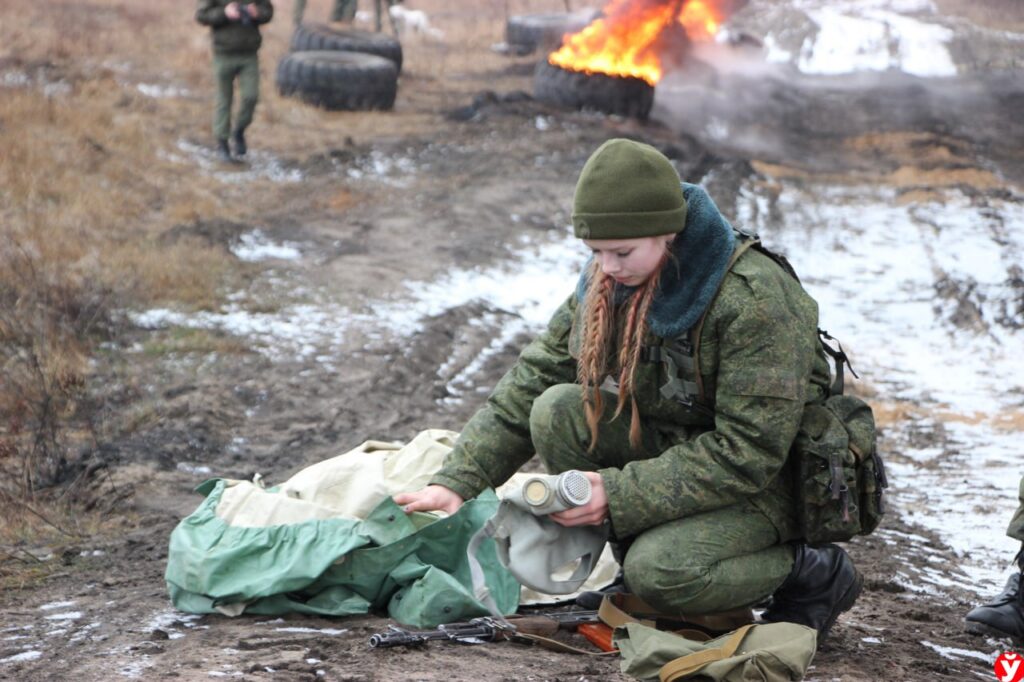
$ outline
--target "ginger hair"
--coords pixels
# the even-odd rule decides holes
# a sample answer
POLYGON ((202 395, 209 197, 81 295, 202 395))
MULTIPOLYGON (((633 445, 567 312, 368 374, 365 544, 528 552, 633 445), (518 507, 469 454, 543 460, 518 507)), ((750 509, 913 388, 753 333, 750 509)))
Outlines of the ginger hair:
POLYGON ((598 442, 598 427, 604 407, 600 387, 609 372, 608 361, 612 355, 617 315, 624 315, 620 343, 615 356, 618 373, 619 395, 613 419, 620 415, 628 401, 631 408, 629 439, 632 448, 639 449, 642 438, 639 415, 634 394, 635 375, 648 328, 648 313, 658 288, 661 268, 634 291, 628 300, 617 310, 614 301, 614 280, 603 273, 600 264, 595 260, 591 266, 584 301, 582 340, 576 378, 583 388, 584 415, 592 438, 587 452, 592 452, 598 442))

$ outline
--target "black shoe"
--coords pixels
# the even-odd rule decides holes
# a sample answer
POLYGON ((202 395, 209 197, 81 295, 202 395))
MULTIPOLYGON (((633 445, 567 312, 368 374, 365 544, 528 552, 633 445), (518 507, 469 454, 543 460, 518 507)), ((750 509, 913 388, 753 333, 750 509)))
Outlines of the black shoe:
POLYGON ((233 163, 234 159, 232 158, 227 139, 218 139, 216 154, 219 161, 226 163, 233 163))
POLYGON ((244 136, 244 131, 238 130, 233 134, 234 150, 235 155, 239 157, 245 156, 247 152, 247 148, 244 136))
POLYGON ((621 570, 611 584, 598 591, 586 591, 581 593, 577 596, 575 601, 576 605, 585 610, 598 610, 605 595, 627 592, 621 570))
POLYGON ((817 629, 819 646, 824 641, 840 613, 848 610, 853 606, 862 589, 862 577, 845 551, 835 545, 828 544, 815 548, 798 544, 793 568, 789 576, 773 595, 771 604, 762 616, 764 620, 774 622, 791 622, 817 629))
POLYGON ((1021 573, 1017 572, 1010 576, 1003 591, 992 602, 973 608, 965 617, 965 629, 972 634, 984 635, 1003 638, 1008 637, 1013 639, 1015 644, 1024 645, 1024 598, 1021 591, 1021 573))

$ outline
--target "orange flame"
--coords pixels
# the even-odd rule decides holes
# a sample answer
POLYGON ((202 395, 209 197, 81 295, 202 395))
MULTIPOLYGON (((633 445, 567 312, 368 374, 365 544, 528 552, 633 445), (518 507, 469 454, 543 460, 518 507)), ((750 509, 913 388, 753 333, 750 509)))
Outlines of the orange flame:
POLYGON ((639 78, 654 86, 663 76, 663 56, 687 41, 707 41, 712 40, 724 18, 714 0, 611 0, 600 16, 579 32, 564 37, 562 46, 548 57, 549 63, 567 70, 639 78))

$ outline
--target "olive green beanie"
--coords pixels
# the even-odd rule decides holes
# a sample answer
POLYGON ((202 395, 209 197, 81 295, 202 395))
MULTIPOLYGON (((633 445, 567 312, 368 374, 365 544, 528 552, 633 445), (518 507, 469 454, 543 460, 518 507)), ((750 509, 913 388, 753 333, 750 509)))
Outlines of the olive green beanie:
POLYGON ((679 175, 669 160, 652 146, 625 139, 612 139, 601 145, 585 163, 576 186, 572 219, 575 236, 582 239, 625 239, 678 233, 684 228, 686 216, 686 206, 679 175))

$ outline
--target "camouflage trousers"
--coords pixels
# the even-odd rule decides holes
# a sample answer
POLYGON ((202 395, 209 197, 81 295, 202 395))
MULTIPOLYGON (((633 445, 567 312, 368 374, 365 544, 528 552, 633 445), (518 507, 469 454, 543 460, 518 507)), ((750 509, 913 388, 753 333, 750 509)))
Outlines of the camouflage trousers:
POLYGON ((1019 485, 1019 506, 1011 520, 1007 530, 1007 535, 1013 538, 1024 542, 1024 478, 1022 478, 1019 485))
POLYGON ((259 66, 257 53, 249 54, 214 54, 213 65, 216 95, 213 125, 214 137, 219 140, 227 140, 232 130, 245 131, 252 121, 259 96, 259 66), (237 77, 240 101, 234 127, 231 127, 231 114, 234 91, 234 82, 237 77))
MULTIPOLYGON (((790 573, 794 559, 793 547, 782 542, 771 520, 748 501, 669 522, 647 530, 632 538, 617 538, 626 549, 623 565, 626 587, 652 606, 666 613, 708 614, 753 605, 774 592, 790 573)), ((534 403, 530 417, 531 435, 536 452, 550 472, 620 468, 630 461, 653 458, 678 441, 679 436, 668 436, 647 424, 643 431, 643 443, 638 452, 629 445, 629 409, 616 419, 610 420, 618 396, 604 391, 605 417, 600 423, 597 447, 588 454, 590 435, 582 407, 582 389, 579 385, 563 384, 550 387, 534 403)))

